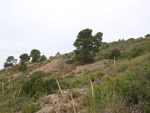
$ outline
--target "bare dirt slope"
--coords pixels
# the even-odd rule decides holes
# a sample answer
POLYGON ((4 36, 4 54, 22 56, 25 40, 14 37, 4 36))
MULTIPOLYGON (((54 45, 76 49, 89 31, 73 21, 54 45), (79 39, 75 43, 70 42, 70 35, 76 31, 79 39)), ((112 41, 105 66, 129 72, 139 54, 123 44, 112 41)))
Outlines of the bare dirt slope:
POLYGON ((31 73, 38 71, 43 71, 47 73, 48 72, 53 71, 51 70, 56 70, 65 65, 66 64, 66 60, 60 59, 53 59, 51 62, 33 71, 31 73))
POLYGON ((74 73, 83 72, 90 71, 94 69, 98 69, 96 68, 100 69, 104 67, 106 62, 108 62, 108 60, 106 59, 102 60, 101 60, 94 63, 85 65, 77 66, 75 70, 73 71, 74 73))

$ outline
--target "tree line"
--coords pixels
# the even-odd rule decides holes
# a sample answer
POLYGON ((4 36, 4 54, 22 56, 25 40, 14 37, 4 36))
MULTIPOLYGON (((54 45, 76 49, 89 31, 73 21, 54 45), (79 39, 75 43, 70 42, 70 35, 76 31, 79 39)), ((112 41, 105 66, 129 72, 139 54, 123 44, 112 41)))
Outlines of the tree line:
MULTIPOLYGON (((44 55, 41 55, 41 52, 39 50, 35 49, 33 49, 30 54, 29 56, 27 53, 21 54, 19 58, 20 58, 20 63, 19 70, 22 71, 26 70, 26 66, 25 62, 29 62, 31 60, 34 64, 34 62, 38 62, 46 60, 48 58, 44 55)), ((14 58, 14 56, 10 56, 6 59, 6 63, 5 61, 4 66, 5 68, 11 66, 15 65, 17 63, 17 59, 14 58)))
MULTIPOLYGON (((92 30, 87 28, 82 30, 78 33, 77 38, 74 43, 75 48, 76 48, 74 52, 75 52, 75 56, 72 60, 68 61, 68 63, 77 62, 79 65, 84 64, 90 63, 94 61, 94 58, 97 52, 99 52, 99 47, 103 44, 102 39, 103 33, 101 32, 96 33, 93 37, 92 32, 92 30)), ((20 55, 20 70, 24 70, 26 66, 25 63, 31 60, 33 62, 38 62, 43 61, 47 59, 45 55, 41 55, 41 52, 39 50, 35 49, 33 49, 29 55, 26 53, 20 55)), ((6 60, 5 64, 4 62, 4 67, 7 67, 12 66, 17 63, 17 58, 16 60, 13 56, 9 56, 6 60)), ((111 60, 114 56, 117 57, 120 55, 120 51, 117 49, 115 49, 111 54, 111 60)), ((148 33, 147 37, 149 37, 150 36, 148 33)))

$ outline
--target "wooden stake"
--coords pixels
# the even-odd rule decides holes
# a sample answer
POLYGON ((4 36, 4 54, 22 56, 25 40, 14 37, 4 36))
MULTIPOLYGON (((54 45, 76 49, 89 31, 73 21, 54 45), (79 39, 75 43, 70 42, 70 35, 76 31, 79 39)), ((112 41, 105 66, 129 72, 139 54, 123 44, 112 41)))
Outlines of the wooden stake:
POLYGON ((61 94, 64 99, 64 96, 61 88, 58 81, 57 82, 57 78, 56 81, 59 88, 61 94))
MULTIPOLYGON (((91 84, 92 94, 93 100, 93 104, 95 104, 94 99, 95 101, 94 94, 94 90, 92 81, 90 79, 91 84)), ((95 109, 94 110, 93 108, 94 112, 95 113, 95 109)))
POLYGON ((73 94, 69 94, 71 95, 72 103, 74 111, 74 113, 76 113, 76 111, 74 101, 72 95, 73 94))
POLYGON ((10 80, 10 78, 8 81, 9 81, 9 91, 11 87, 10 80))
POLYGON ((16 97, 16 91, 15 89, 14 98, 16 97))
POLYGON ((116 87, 115 80, 115 76, 114 78, 114 92, 113 92, 115 95, 115 85, 116 87))
POLYGON ((94 93, 93 84, 91 80, 90 79, 91 85, 92 93, 93 101, 94 99, 94 93))
POLYGON ((12 83, 10 86, 10 93, 12 90, 12 83))
POLYGON ((56 110, 54 111, 57 113, 58 113, 56 110))
POLYGON ((20 95, 21 89, 20 87, 17 97, 20 95))
MULTIPOLYGON (((57 78, 56 81, 59 88, 60 92, 62 96, 63 99, 64 97, 63 92, 58 81, 57 82, 57 78)), ((68 106, 67 108, 67 112, 69 113, 68 106)), ((57 112, 57 111, 56 110, 56 112, 57 112)))
POLYGON ((4 83, 2 81, 2 93, 4 93, 4 83))
POLYGON ((115 66, 115 55, 114 57, 114 68, 115 66))

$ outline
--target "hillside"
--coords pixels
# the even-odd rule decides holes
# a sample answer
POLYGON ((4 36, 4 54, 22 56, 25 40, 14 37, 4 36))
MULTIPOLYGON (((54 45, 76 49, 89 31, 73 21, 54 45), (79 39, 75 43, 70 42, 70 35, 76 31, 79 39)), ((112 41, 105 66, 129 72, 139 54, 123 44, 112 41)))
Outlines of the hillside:
POLYGON ((17 65, 0 70, 0 113, 35 113, 33 112, 42 113, 73 113, 74 111, 72 101, 74 101, 75 108, 77 113, 150 113, 150 38, 141 38, 133 39, 121 40, 115 42, 109 43, 103 43, 101 47, 99 48, 99 52, 95 55, 93 63, 83 65, 79 65, 75 62, 71 62, 74 56, 74 52, 52 57, 45 61, 35 63, 27 62, 27 70, 23 72, 18 71, 19 64, 17 65), (118 49, 121 53, 115 60, 115 64, 113 58, 110 58, 111 54, 114 49, 118 49), (61 89, 58 88, 60 84, 61 89), (74 98, 72 99, 70 95, 74 98))

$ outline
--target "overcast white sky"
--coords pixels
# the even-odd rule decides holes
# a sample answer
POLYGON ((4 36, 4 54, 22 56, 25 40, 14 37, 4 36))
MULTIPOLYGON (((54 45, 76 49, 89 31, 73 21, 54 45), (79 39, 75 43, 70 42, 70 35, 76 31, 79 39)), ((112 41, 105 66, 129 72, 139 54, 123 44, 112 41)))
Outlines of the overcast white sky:
POLYGON ((73 42, 74 42, 79 32, 80 31, 86 28, 89 28, 93 30, 93 35, 98 32, 104 32, 103 41, 108 42, 117 41, 118 39, 122 39, 135 38, 143 36, 143 38, 146 34, 150 34, 150 0, 0 0, 0 69, 2 68, 5 61, 8 56, 13 56, 18 59, 21 54, 25 53, 29 54, 32 49, 39 49, 43 55, 44 53, 47 57, 54 56, 58 51, 61 53, 66 53, 70 52, 75 49, 73 46, 73 42))

